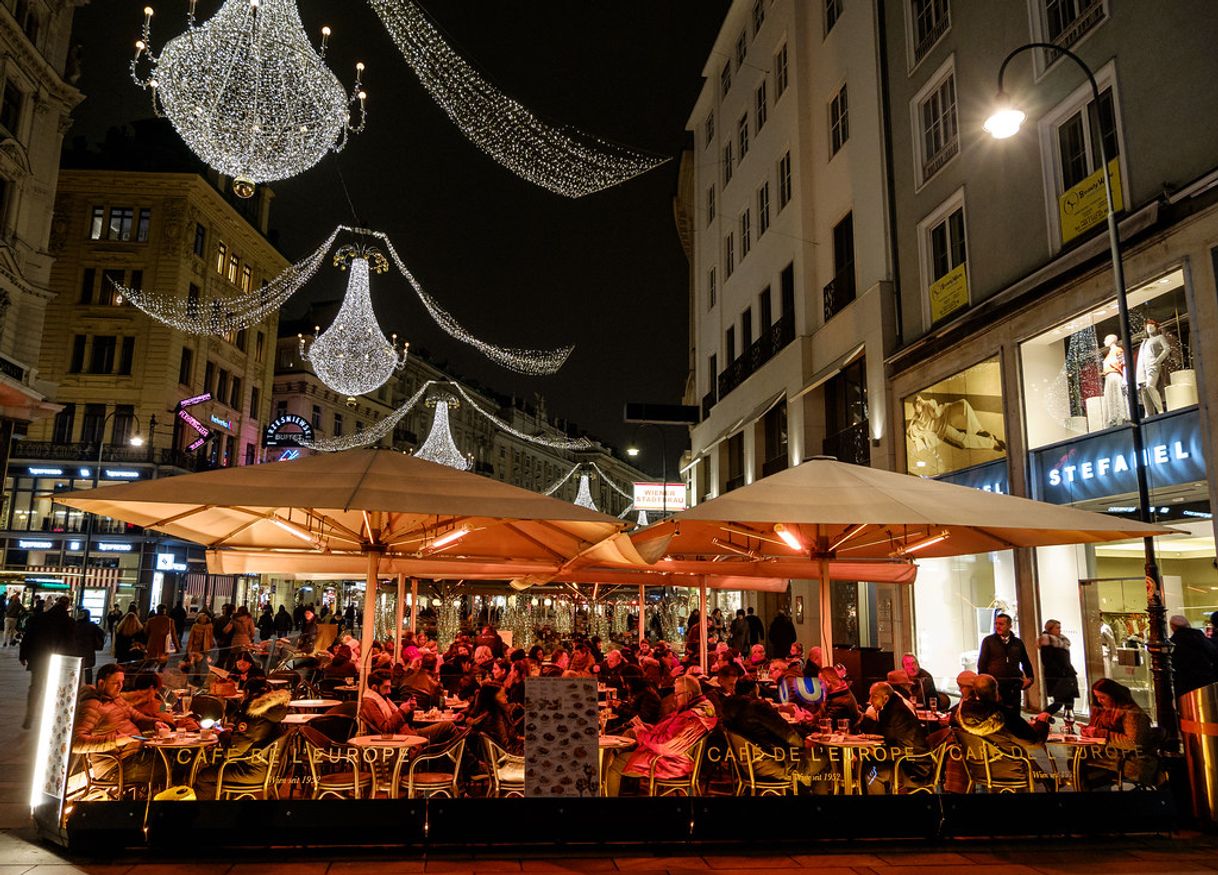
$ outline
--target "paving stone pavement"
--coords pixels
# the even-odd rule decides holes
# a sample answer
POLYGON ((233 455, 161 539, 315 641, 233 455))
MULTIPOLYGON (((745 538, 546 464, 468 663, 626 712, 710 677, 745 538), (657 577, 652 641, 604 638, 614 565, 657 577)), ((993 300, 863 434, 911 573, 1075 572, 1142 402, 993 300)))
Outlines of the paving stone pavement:
POLYGON ((523 856, 496 850, 475 856, 448 853, 404 858, 400 852, 288 849, 251 850, 215 856, 197 847, 185 847, 177 857, 126 854, 120 858, 72 858, 55 846, 38 841, 29 823, 28 794, 35 734, 21 729, 29 678, 18 662, 15 647, 0 650, 0 773, 0 875, 363 875, 405 875, 409 873, 604 872, 695 873, 702 875, 758 875, 765 870, 796 869, 832 875, 997 875, 1001 873, 1114 875, 1118 873, 1153 873, 1157 875, 1218 871, 1218 834, 1182 833, 1160 837, 1042 842, 962 840, 937 844, 868 842, 760 853, 686 850, 663 855, 639 850, 602 849, 574 854, 569 851, 523 856))

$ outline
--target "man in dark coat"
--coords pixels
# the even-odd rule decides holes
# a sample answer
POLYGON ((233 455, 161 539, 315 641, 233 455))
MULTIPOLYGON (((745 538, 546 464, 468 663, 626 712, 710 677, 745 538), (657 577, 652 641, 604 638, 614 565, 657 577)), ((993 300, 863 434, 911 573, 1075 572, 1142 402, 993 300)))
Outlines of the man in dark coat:
POLYGON ((979 651, 977 673, 991 675, 997 682, 1002 704, 1017 714, 1021 709, 1022 691, 1032 685, 1034 674, 1033 663, 1023 641, 1013 634, 1011 616, 1000 612, 994 619, 994 633, 984 638, 979 651))
POLYGON ((287 637, 291 632, 295 625, 292 617, 286 610, 286 606, 281 604, 278 611, 275 616, 274 630, 277 637, 287 637))
POLYGON ((105 643, 105 632, 101 627, 92 621, 90 613, 83 609, 78 612, 74 628, 74 654, 82 659, 83 679, 86 684, 93 684, 93 669, 96 663, 96 651, 102 649, 105 643))
POLYGON ((796 630, 790 617, 785 610, 780 609, 771 622, 769 632, 770 654, 773 658, 786 658, 791 655, 791 648, 796 640, 796 630))
POLYGON ((70 655, 75 655, 75 625, 68 612, 69 598, 65 596, 59 598, 52 607, 44 611, 34 613, 30 618, 20 645, 19 658, 30 674, 30 684, 27 696, 27 709, 22 728, 26 730, 31 728, 34 715, 39 712, 46 674, 51 655, 55 653, 70 655))
MULTIPOLYGON (((869 699, 870 705, 861 723, 863 731, 882 735, 889 752, 906 751, 912 754, 924 754, 930 750, 925 729, 914 712, 901 698, 890 683, 879 682, 871 685, 869 699)), ((863 777, 868 783, 868 794, 891 793, 900 785, 923 786, 932 778, 933 764, 929 758, 903 762, 900 776, 894 774, 894 756, 874 763, 874 773, 864 763, 863 777)))
POLYGON ((1199 630, 1192 628, 1187 618, 1181 615, 1175 615, 1170 618, 1172 652, 1171 657, 1175 695, 1178 697, 1193 690, 1218 682, 1218 647, 1199 630))
MULTIPOLYGON (((754 612, 754 608, 750 606, 747 610, 746 620, 748 631, 748 642, 750 646, 754 644, 760 643, 765 640, 765 630, 764 625, 761 620, 754 612)), ((780 654, 783 656, 789 655, 787 654, 780 654)))
POLYGON ((503 658, 505 651, 504 643, 502 638, 492 625, 485 625, 482 630, 480 635, 475 638, 475 647, 484 646, 490 648, 495 659, 503 658))
POLYGON ((177 649, 181 649, 183 634, 186 628, 187 618, 187 613, 181 600, 180 599, 168 613, 173 623, 177 649))
POLYGON ((738 609, 729 629, 729 645, 738 653, 743 654, 748 650, 749 640, 748 624, 743 609, 738 609))

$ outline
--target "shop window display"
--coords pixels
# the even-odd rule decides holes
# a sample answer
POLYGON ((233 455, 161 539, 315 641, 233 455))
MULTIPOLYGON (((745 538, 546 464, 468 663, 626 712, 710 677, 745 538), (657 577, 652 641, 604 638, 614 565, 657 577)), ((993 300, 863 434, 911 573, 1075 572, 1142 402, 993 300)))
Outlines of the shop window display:
POLYGON ((907 473, 930 477, 1005 458, 1006 450, 1001 374, 999 360, 993 357, 905 398, 903 403, 906 438, 907 473))
POLYGON ((1193 367, 1192 337, 1182 270, 1176 270, 1128 293, 1134 362, 1126 362, 1121 346, 1117 302, 1108 302, 1020 345, 1029 447, 1034 448, 1126 424, 1130 418, 1126 386, 1126 368, 1134 367, 1138 390, 1136 402, 1144 419, 1197 404, 1196 376, 1193 367))

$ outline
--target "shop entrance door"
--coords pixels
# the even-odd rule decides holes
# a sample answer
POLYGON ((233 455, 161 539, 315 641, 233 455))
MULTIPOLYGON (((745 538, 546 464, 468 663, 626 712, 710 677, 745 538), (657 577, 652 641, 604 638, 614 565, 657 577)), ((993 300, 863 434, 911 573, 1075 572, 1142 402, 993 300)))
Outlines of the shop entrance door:
MULTIPOLYGON (((1146 643, 1149 637, 1149 619, 1146 608, 1145 579, 1140 578, 1101 578, 1080 580, 1080 596, 1088 686, 1096 680, 1107 677, 1119 682, 1130 689, 1135 702, 1151 715, 1155 714, 1153 685, 1146 643)), ((1089 708, 1089 697, 1081 682, 1080 691, 1089 708)))

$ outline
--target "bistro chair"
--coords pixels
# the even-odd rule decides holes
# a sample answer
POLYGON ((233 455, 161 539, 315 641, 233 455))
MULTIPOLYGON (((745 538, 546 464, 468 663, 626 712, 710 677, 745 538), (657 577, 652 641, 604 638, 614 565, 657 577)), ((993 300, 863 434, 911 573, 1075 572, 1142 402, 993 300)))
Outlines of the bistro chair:
POLYGON ((260 798, 267 799, 278 798, 278 787, 287 758, 286 753, 290 737, 288 733, 284 733, 263 748, 254 749, 242 756, 226 756, 220 763, 217 775, 216 799, 245 799, 260 798), (261 777, 253 776, 226 776, 226 770, 237 764, 247 764, 266 767, 261 777))
POLYGON ((1034 777, 1032 763, 1022 750, 1017 753, 1008 752, 977 735, 957 729, 953 733, 963 751, 965 768, 969 778, 969 793, 980 787, 989 792, 1005 793, 1034 792, 1034 777))
POLYGON ((81 797, 88 798, 96 792, 115 800, 122 800, 127 793, 135 796, 142 785, 137 784, 127 784, 124 779, 121 752, 111 752, 82 754, 86 784, 81 797))
POLYGON ((656 769, 660 762, 659 756, 654 760, 648 774, 648 796, 664 796, 682 794, 693 797, 700 795, 699 784, 703 755, 708 737, 704 734, 687 754, 693 765, 689 775, 679 778, 664 779, 656 777, 656 769))
POLYGON ((403 785, 406 789, 406 798, 441 796, 457 798, 459 792, 458 783, 461 762, 468 733, 466 729, 442 744, 425 748, 421 754, 413 757, 399 756, 395 764, 391 781, 391 795, 396 799, 403 785), (402 766, 406 764, 406 775, 402 774, 402 766), (441 770, 431 770, 434 763, 441 770), (449 764, 452 768, 451 772, 444 770, 449 764))
POLYGON ((481 735, 486 761, 490 769, 491 796, 500 797, 523 797, 525 789, 525 761, 523 756, 510 754, 484 733, 481 735))
POLYGON ((299 730, 310 775, 314 786, 313 799, 329 797, 358 799, 370 792, 372 785, 372 773, 362 769, 360 750, 345 744, 339 744, 308 725, 302 725, 299 730))
POLYGON ((771 754, 765 753, 758 745, 735 733, 727 732, 726 735, 732 759, 738 778, 736 795, 765 796, 783 796, 797 791, 795 776, 789 773, 782 778, 768 776, 757 776, 756 765, 762 762, 771 762, 785 771, 788 765, 771 754))
POLYGON ((944 763, 951 740, 947 739, 931 750, 920 754, 902 752, 894 758, 894 794, 912 795, 918 793, 936 794, 940 791, 944 763), (907 764, 915 764, 929 762, 932 767, 929 782, 917 783, 904 780, 907 764))

